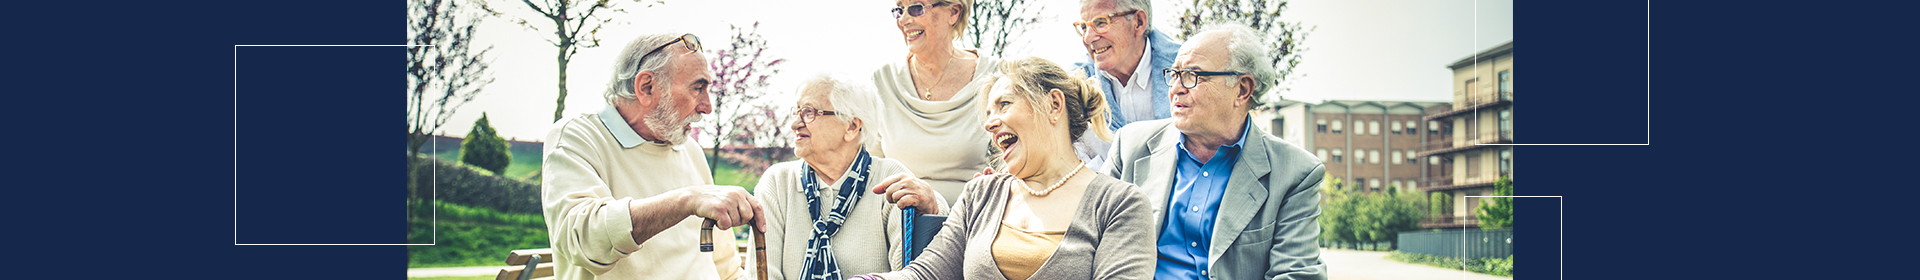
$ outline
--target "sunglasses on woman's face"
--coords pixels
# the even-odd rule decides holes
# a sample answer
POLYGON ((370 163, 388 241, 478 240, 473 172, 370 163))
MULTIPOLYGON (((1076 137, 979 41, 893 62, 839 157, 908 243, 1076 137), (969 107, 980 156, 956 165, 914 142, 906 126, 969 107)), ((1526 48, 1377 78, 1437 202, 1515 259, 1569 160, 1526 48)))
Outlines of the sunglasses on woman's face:
POLYGON ((927 4, 918 3, 902 8, 898 7, 891 9, 891 13, 895 19, 899 19, 903 17, 903 11, 906 16, 919 17, 924 15, 927 7, 937 7, 951 4, 946 2, 939 2, 941 3, 927 4))

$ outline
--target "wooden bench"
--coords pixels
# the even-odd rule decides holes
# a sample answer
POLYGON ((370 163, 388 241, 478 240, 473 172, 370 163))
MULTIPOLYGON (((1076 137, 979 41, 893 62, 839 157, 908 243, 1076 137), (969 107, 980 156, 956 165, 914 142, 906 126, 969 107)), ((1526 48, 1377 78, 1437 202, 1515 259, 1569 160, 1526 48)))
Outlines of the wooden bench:
POLYGON ((505 261, 510 266, 500 270, 495 279, 500 280, 554 279, 553 251, 547 247, 542 249, 527 249, 510 251, 505 261))
MULTIPOLYGON (((548 248, 540 249, 526 249, 510 251, 505 261, 509 266, 500 270, 496 276, 495 280, 521 280, 544 279, 554 279, 553 250, 548 248), (530 275, 524 272, 531 270, 530 275)), ((742 265, 746 264, 747 254, 752 248, 743 242, 736 242, 736 250, 741 254, 737 255, 741 260, 742 265)))

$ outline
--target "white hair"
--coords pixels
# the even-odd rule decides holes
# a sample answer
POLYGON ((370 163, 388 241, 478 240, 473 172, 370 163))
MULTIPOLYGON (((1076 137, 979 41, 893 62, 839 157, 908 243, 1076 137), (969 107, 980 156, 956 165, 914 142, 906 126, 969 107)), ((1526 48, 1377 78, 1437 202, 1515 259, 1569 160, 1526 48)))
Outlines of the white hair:
POLYGON ((636 97, 636 90, 633 86, 633 81, 641 71, 650 71, 654 73, 653 84, 662 85, 670 84, 673 71, 664 71, 673 59, 672 51, 666 50, 650 55, 646 53, 663 44, 679 37, 673 33, 661 33, 640 36, 630 41, 623 49, 613 66, 613 74, 603 98, 610 104, 616 104, 616 101, 633 101, 636 97))
POLYGON ((1137 10, 1146 13, 1142 16, 1142 22, 1148 23, 1145 25, 1149 30, 1153 30, 1151 18, 1152 12, 1150 0, 1081 0, 1081 5, 1085 6, 1092 3, 1100 1, 1112 1, 1115 5, 1115 12, 1122 12, 1132 10, 1137 10))
POLYGON ((882 137, 879 132, 877 115, 879 111, 880 102, 877 98, 878 93, 873 85, 853 76, 836 73, 820 73, 800 84, 799 92, 804 93, 806 88, 813 85, 827 86, 827 98, 834 108, 836 118, 850 124, 856 119, 862 120, 862 126, 859 131, 860 138, 859 145, 870 150, 875 148, 879 143, 878 138, 882 137))
POLYGON ((1261 97, 1276 84, 1279 77, 1273 66, 1269 62, 1271 58, 1267 49, 1268 45, 1266 36, 1246 25, 1235 22, 1215 22, 1206 25, 1199 34, 1206 34, 1214 32, 1221 32, 1227 35, 1227 49, 1231 57, 1224 71, 1242 72, 1252 76, 1254 80, 1254 91, 1250 104, 1256 107, 1262 104, 1261 97))

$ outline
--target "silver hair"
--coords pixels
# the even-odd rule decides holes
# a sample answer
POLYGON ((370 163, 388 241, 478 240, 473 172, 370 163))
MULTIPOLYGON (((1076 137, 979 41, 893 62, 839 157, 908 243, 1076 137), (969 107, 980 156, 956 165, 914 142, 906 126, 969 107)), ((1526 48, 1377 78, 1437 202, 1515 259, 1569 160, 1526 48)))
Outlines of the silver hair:
POLYGON ((674 33, 661 33, 640 36, 630 41, 623 49, 614 65, 612 78, 605 93, 604 97, 609 104, 616 104, 616 101, 633 101, 636 97, 636 90, 633 86, 633 81, 641 71, 651 71, 654 75, 654 85, 669 85, 672 77, 672 71, 664 71, 671 63, 673 56, 668 55, 675 52, 666 50, 643 57, 647 52, 660 45, 678 38, 674 33))
POLYGON ((1253 95, 1250 103, 1251 107, 1257 107, 1261 104, 1263 95, 1276 84, 1279 76, 1275 69, 1269 62, 1271 58, 1268 49, 1267 37, 1249 26, 1235 22, 1215 22, 1206 25, 1199 34, 1206 34, 1214 32, 1223 32, 1228 35, 1226 48, 1231 56, 1225 70, 1229 71, 1247 73, 1252 76, 1255 82, 1253 95))
POLYGON ((1142 16, 1142 22, 1145 22, 1148 30, 1154 30, 1151 18, 1153 13, 1150 0, 1080 0, 1082 6, 1099 1, 1112 1, 1115 5, 1115 12, 1119 12, 1131 10, 1138 10, 1146 13, 1142 16))
POLYGON ((879 132, 877 118, 880 104, 877 91, 873 85, 853 76, 835 73, 822 73, 814 76, 801 84, 799 91, 804 93, 807 87, 818 84, 828 86, 827 98, 834 108, 836 118, 844 122, 851 124, 853 120, 860 119, 863 123, 859 131, 860 136, 859 145, 870 150, 875 149, 879 143, 878 138, 882 137, 879 132))

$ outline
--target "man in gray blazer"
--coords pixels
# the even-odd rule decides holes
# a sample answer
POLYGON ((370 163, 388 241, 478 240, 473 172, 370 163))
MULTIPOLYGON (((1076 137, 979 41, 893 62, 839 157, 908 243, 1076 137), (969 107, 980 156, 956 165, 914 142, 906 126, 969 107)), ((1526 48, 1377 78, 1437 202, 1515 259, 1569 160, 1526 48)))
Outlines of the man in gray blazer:
POLYGON ((1213 23, 1214 27, 1194 36, 1181 48, 1172 69, 1167 72, 1173 118, 1135 123, 1123 127, 1109 152, 1108 175, 1142 187, 1153 201, 1157 226, 1155 279, 1326 279, 1316 240, 1321 230, 1316 220, 1320 213, 1318 188, 1325 173, 1321 161, 1303 149, 1250 127, 1249 111, 1258 106, 1260 97, 1277 80, 1259 34, 1243 25, 1213 23))

